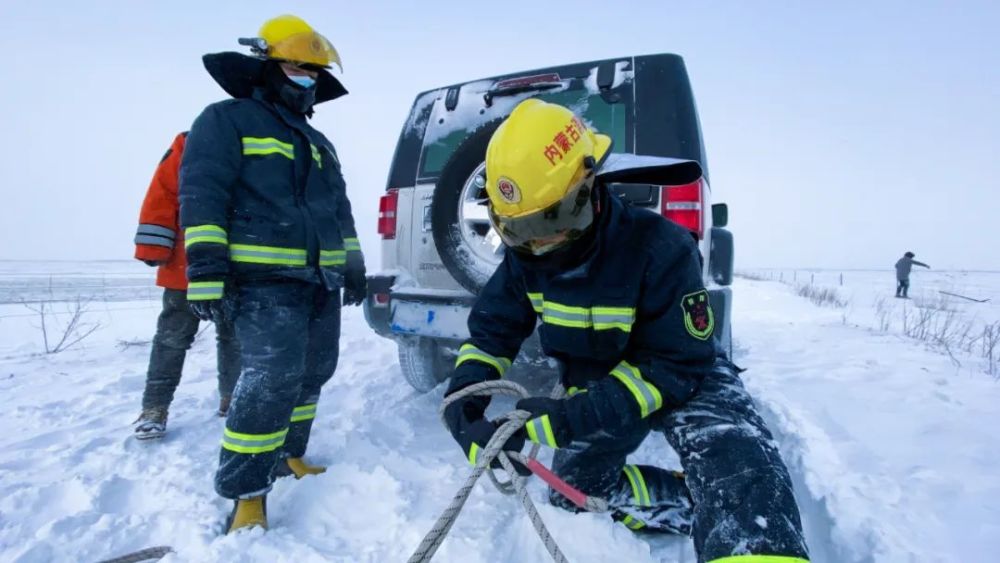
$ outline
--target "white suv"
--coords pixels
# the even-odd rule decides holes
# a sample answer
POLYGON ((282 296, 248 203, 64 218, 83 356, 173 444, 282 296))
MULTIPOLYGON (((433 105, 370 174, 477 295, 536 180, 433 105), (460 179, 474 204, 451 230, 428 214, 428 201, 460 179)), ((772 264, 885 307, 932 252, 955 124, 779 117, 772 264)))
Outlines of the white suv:
MULTIPOLYGON (((725 227, 728 211, 724 204, 711 205, 707 164, 695 105, 683 59, 676 55, 663 54, 602 60, 511 74, 441 88, 418 95, 400 136, 389 174, 387 192, 380 198, 378 231, 382 238, 382 270, 368 277, 368 295, 364 308, 367 322, 379 334, 397 342, 403 375, 418 391, 427 391, 450 376, 457 347, 468 336, 467 317, 476 295, 502 259, 504 247, 488 221, 484 155, 492 132, 519 102, 532 96, 571 108, 596 130, 613 138, 612 152, 691 159, 701 163, 705 176, 689 185, 611 184, 612 192, 631 205, 651 208, 685 227, 698 242, 716 320, 716 335, 724 352, 732 350, 730 325, 733 237, 725 227)), ((521 352, 528 361, 540 357, 536 335, 521 352)))

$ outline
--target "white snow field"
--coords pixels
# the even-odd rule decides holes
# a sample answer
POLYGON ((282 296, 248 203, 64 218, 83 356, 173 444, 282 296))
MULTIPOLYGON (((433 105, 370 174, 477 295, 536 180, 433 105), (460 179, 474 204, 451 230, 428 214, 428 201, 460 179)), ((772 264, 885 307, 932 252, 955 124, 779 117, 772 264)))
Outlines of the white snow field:
MULTIPOLYGON (((299 481, 279 480, 269 498, 270 531, 254 530, 227 537, 219 534, 230 503, 214 495, 212 484, 223 421, 216 416, 214 345, 210 329, 196 341, 171 411, 167 438, 157 443, 137 443, 131 436, 131 423, 138 413, 149 345, 121 346, 121 341, 149 340, 160 308, 146 267, 117 262, 99 265, 0 263, 0 328, 0 562, 96 561, 153 546, 170 545, 175 550, 162 561, 295 561, 405 562, 470 470, 436 414, 443 389, 419 396, 402 381, 394 344, 370 332, 358 307, 345 310, 340 368, 324 390, 309 451, 310 459, 330 465, 327 473, 299 481), (96 298, 82 322, 103 324, 93 335, 67 352, 43 355, 37 316, 16 301, 74 294, 71 285, 96 298)), ((734 284, 736 352, 747 385, 774 432, 793 476, 813 556, 816 562, 996 562, 1000 547, 1000 384, 976 358, 957 355, 954 359, 902 335, 894 326, 884 331, 870 325, 863 296, 854 296, 847 309, 818 307, 780 283, 739 279, 734 284)), ((548 556, 521 508, 482 480, 434 560, 444 562, 547 562, 548 556)), ((600 515, 572 515, 545 505, 543 486, 533 481, 530 489, 548 526, 570 561, 694 562, 688 539, 638 536, 600 515)), ((633 461, 671 465, 677 462, 660 435, 652 435, 633 461)), ((1000 275, 968 274, 987 293, 998 296, 1000 275)), ((50 336, 66 316, 49 317, 50 336)), ((874 282, 865 284, 872 298, 879 290, 874 282)))

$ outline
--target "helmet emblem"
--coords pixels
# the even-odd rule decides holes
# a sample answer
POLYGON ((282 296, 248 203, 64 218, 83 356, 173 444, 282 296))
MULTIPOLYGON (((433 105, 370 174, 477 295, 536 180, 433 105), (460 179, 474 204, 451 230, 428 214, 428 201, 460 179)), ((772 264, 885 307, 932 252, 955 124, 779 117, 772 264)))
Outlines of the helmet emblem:
POLYGON ((514 182, 508 178, 504 177, 500 177, 497 182, 497 188, 501 196, 509 203, 518 203, 521 199, 520 190, 514 182))

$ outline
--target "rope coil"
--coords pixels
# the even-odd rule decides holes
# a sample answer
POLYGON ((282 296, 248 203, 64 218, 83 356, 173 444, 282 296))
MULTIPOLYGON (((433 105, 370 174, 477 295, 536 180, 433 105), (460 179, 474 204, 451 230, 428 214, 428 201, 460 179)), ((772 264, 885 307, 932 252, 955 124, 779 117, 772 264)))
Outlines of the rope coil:
MULTIPOLYGON (((486 471, 497 490, 506 495, 514 495, 521 503, 538 535, 553 560, 558 563, 569 563, 551 535, 527 492, 526 485, 527 480, 517 473, 512 460, 523 464, 552 485, 561 484, 560 491, 570 490, 581 497, 577 505, 586 510, 594 512, 607 512, 608 506, 605 500, 584 495, 563 482, 535 460, 540 444, 533 444, 527 456, 517 452, 502 450, 508 439, 523 427, 532 414, 527 411, 515 409, 496 420, 503 421, 478 457, 476 465, 465 482, 410 558, 407 563, 425 563, 430 561, 453 525, 476 483, 486 471), (490 466, 495 458, 511 478, 507 481, 501 481, 490 466)), ((488 396, 499 395, 517 398, 528 398, 530 394, 520 385, 510 381, 498 380, 475 384, 453 393, 445 398, 439 410, 443 423, 445 409, 452 403, 469 396, 488 396)), ((557 400, 564 395, 563 387, 557 383, 550 397, 557 400)))

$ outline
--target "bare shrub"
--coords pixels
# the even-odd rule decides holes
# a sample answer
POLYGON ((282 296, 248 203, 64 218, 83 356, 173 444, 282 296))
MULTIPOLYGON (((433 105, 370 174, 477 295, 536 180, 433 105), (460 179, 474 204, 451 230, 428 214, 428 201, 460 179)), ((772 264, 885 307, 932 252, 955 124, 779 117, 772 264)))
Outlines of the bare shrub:
POLYGON ((838 308, 845 308, 849 303, 840 297, 836 289, 820 287, 810 284, 801 284, 796 287, 796 293, 800 296, 807 298, 815 304, 821 306, 828 306, 838 308))
POLYGON ((981 354, 987 363, 987 373, 996 376, 1000 376, 1000 320, 993 323, 985 325, 980 339, 981 343, 981 354))
POLYGON ((100 327, 100 323, 85 323, 83 320, 89 309, 90 300, 78 297, 75 301, 66 303, 63 311, 56 311, 53 302, 44 301, 32 303, 21 301, 24 306, 39 316, 45 354, 55 354, 66 350, 81 342, 92 334, 100 327), (69 319, 64 323, 59 323, 55 320, 58 315, 66 315, 69 319))
POLYGON ((891 327, 891 317, 892 309, 890 306, 887 298, 883 296, 876 299, 874 305, 876 316, 876 320, 878 324, 878 330, 884 333, 889 331, 891 327))
POLYGON ((151 344, 151 340, 138 338, 134 338, 130 340, 123 339, 119 339, 116 344, 119 351, 124 351, 134 347, 143 347, 147 346, 151 344))

